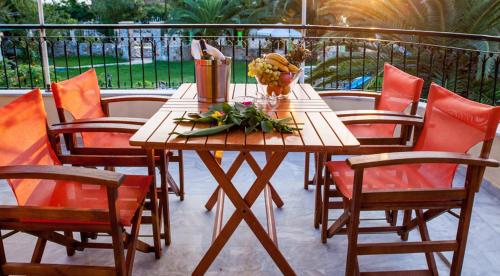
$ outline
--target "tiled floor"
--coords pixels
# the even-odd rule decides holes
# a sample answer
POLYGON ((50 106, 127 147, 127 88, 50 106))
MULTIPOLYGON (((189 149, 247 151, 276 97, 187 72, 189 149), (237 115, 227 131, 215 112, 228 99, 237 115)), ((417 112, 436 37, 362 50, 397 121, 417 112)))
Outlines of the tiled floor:
MULTIPOLYGON (((336 236, 323 245, 320 241, 320 232, 312 226, 314 189, 304 190, 302 187, 304 158, 302 154, 289 154, 272 180, 285 202, 284 207, 275 211, 277 224, 279 247, 298 275, 340 275, 344 274, 347 244, 346 236, 336 236)), ((211 240, 214 212, 207 212, 204 208, 204 203, 215 187, 215 181, 195 154, 188 152, 185 156, 186 180, 186 197, 183 203, 171 195, 172 245, 163 248, 164 256, 159 260, 155 260, 152 254, 137 253, 134 268, 134 275, 189 275, 208 248, 211 240)), ((484 189, 477 193, 464 266, 463 275, 500 275, 500 267, 498 263, 500 256, 500 200, 484 189)), ((243 223, 216 260, 209 270, 209 275, 280 275, 279 271, 247 226, 243 223)), ((67 257, 65 248, 49 243, 42 262, 113 265, 112 252, 108 250, 87 250, 77 253, 72 257, 67 257)), ((412 255, 388 255, 360 257, 361 270, 393 270, 425 267, 425 258, 421 253, 412 255)), ((34 245, 34 238, 24 234, 17 234, 5 240, 5 244, 9 260, 28 261, 34 245)), ((431 238, 453 237, 456 228, 457 220, 451 216, 442 216, 429 223, 431 238)), ((234 179, 235 183, 239 183, 238 189, 246 190, 255 178, 248 166, 244 166, 234 179)), ((398 241, 399 237, 393 234, 363 235, 360 241, 398 241)), ((0 199, 2 204, 14 202, 10 189, 5 182, 0 182, 0 199)), ((260 198, 254 209, 261 220, 265 222, 264 203, 260 198)), ((148 242, 153 241, 147 236, 151 231, 150 226, 146 225, 141 228, 142 239, 148 242)), ((443 261, 437 258, 440 273, 446 276, 450 270, 443 261)), ((224 161, 226 168, 235 155, 227 152, 224 161)), ((120 169, 120 171, 131 173, 145 173, 143 169, 120 169)), ((233 209, 227 200, 225 213, 227 218, 233 209)), ((370 213, 363 217, 382 217, 382 213, 370 213)), ((411 241, 419 239, 418 233, 413 231, 410 236, 411 241)), ((174 163, 171 169, 175 177, 176 168, 174 163)), ((263 163, 263 156, 258 155, 259 162, 263 163)), ((451 255, 445 254, 449 260, 451 255)))

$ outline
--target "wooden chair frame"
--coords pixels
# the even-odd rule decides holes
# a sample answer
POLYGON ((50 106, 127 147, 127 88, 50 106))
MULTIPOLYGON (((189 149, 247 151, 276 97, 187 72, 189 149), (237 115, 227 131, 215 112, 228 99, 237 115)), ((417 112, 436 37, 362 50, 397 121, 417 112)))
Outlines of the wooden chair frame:
MULTIPOLYGON (((348 253, 346 269, 346 275, 360 275, 357 256, 363 255, 414 253, 425 253, 428 270, 377 272, 377 275, 391 275, 395 273, 415 273, 415 275, 437 275, 437 268, 433 252, 453 251, 453 257, 450 275, 460 275, 465 251, 475 192, 479 190, 483 174, 486 167, 498 167, 500 162, 484 157, 473 157, 467 154, 461 154, 446 152, 435 152, 416 151, 412 152, 387 153, 359 156, 350 158, 346 161, 354 171, 353 195, 351 200, 343 198, 344 212, 328 231, 329 236, 338 233, 348 233, 348 253), (464 188, 435 189, 412 191, 378 191, 362 192, 363 169, 381 166, 404 164, 413 164, 416 163, 432 163, 461 164, 468 165, 464 188), (452 208, 461 208, 459 223, 455 240, 437 241, 431 241, 426 224, 428 220, 434 218, 436 213, 440 213, 452 208), (416 218, 405 223, 401 226, 377 227, 360 227, 360 212, 365 210, 405 210, 405 218, 415 210, 416 218), (423 242, 371 243, 359 244, 357 239, 360 233, 393 232, 400 233, 411 230, 409 226, 410 222, 418 227, 423 242)), ((483 142, 482 155, 488 155, 493 141, 483 142)), ((326 173, 325 188, 331 184, 331 177, 326 173)), ((323 212, 323 221, 327 220, 327 212, 323 212)))
MULTIPOLYGON (((417 114, 419 101, 412 101, 409 113, 380 110, 349 110, 336 112, 336 115, 346 124, 355 124, 372 123, 370 122, 362 122, 362 119, 355 119, 359 116, 363 116, 365 120, 372 116, 376 117, 380 116, 387 117, 409 117, 417 119, 421 117, 415 115, 417 114)), ((383 138, 358 138, 362 148, 367 145, 376 145, 379 149, 383 150, 385 145, 391 146, 394 145, 406 145, 411 136, 412 130, 410 126, 402 124, 399 137, 383 138)), ((378 105, 382 92, 350 91, 325 91, 317 93, 323 98, 326 97, 362 97, 374 99, 374 108, 378 105)), ((316 185, 317 181, 315 181, 316 173, 311 180, 310 177, 309 171, 310 165, 310 153, 306 153, 304 166, 305 170, 304 179, 304 189, 308 189, 310 185, 316 185)), ((369 152, 376 153, 376 150, 372 148, 369 152)), ((318 160, 318 156, 315 156, 314 160, 318 160)), ((316 223, 315 226, 317 228, 316 223)))
MULTIPOLYGON (((101 98, 101 105, 106 117, 78 120, 68 120, 64 108, 57 108, 57 113, 60 121, 59 125, 71 123, 91 123, 114 124, 126 124, 142 126, 147 122, 147 119, 139 118, 117 117, 110 117, 109 108, 110 103, 141 101, 167 102, 169 98, 164 96, 120 96, 101 98)), ((143 161, 145 156, 144 150, 138 149, 107 148, 105 149, 101 148, 79 147, 75 135, 64 135, 66 147, 72 154, 79 155, 103 155, 105 156, 128 155, 128 158, 121 158, 116 160, 113 158, 104 159, 101 165, 111 168, 117 166, 144 166, 145 163, 139 164, 131 155, 140 156, 143 161)), ((160 167, 160 173, 165 174, 168 181, 168 185, 169 191, 179 196, 180 200, 184 201, 184 183, 183 160, 182 151, 178 151, 178 155, 174 155, 169 151, 169 162, 179 162, 179 184, 178 186, 166 167, 160 167)), ((158 158, 162 154, 159 151, 158 158)))
MULTIPOLYGON (((141 166, 145 164, 148 168, 148 175, 156 176, 154 170, 150 172, 149 160, 154 160, 155 163, 153 167, 167 168, 169 156, 162 154, 151 157, 147 156, 154 153, 148 151, 145 156, 129 155, 115 155, 113 156, 97 154, 82 154, 78 155, 72 154, 66 155, 62 153, 60 145, 60 135, 71 135, 82 132, 106 132, 135 133, 141 126, 135 125, 103 123, 90 123, 78 122, 55 125, 48 128, 49 138, 53 148, 62 164, 69 164, 73 166, 101 166, 107 162, 116 162, 113 164, 121 164, 122 160, 130 166, 141 166)), ((151 216, 145 216, 141 218, 143 222, 152 224, 153 232, 154 247, 148 250, 154 252, 157 259, 161 258, 161 235, 160 230, 161 220, 163 219, 164 242, 167 246, 171 243, 170 219, 168 194, 162 192, 167 190, 166 173, 160 173, 162 179, 161 184, 161 188, 157 189, 155 184, 153 184, 148 196, 149 201, 144 204, 151 212, 151 216), (159 197, 162 199, 158 202, 159 197)), ((87 240, 84 236, 82 241, 87 240)), ((156 183, 154 179, 153 183, 156 183)))
MULTIPOLYGON (((77 146, 76 134, 83 132, 103 132, 134 133, 148 120, 139 118, 109 117, 109 103, 132 101, 153 101, 166 102, 169 98, 162 96, 116 96, 116 97, 101 98, 102 107, 106 117, 68 121, 66 117, 65 110, 61 108, 56 108, 60 122, 52 127, 52 132, 62 133, 65 140, 66 146, 71 155, 67 156, 60 156, 61 159, 76 166, 104 166, 105 168, 113 170, 116 166, 125 167, 146 167, 148 160, 146 150, 139 148, 99 148, 83 147, 77 146)), ((169 227, 168 192, 172 192, 178 196, 182 202, 184 199, 184 182, 183 153, 179 150, 177 155, 173 155, 172 152, 156 151, 155 154, 156 165, 159 169, 161 178, 160 180, 161 184, 157 191, 158 196, 160 200, 158 204, 161 209, 158 213, 160 217, 163 213, 164 227, 163 237, 166 246, 171 244, 171 237, 169 227), (179 166, 179 187, 168 170, 169 162, 178 162, 179 166)), ((150 217, 143 217, 143 223, 151 223, 153 219, 150 217)), ((150 201, 145 203, 148 210, 153 206, 150 201)), ((157 253, 157 259, 161 254, 157 253)))
POLYGON ((83 183, 103 186, 107 188, 108 210, 58 208, 46 207, 14 206, 0 206, 0 229, 19 231, 38 237, 36 245, 30 263, 16 263, 7 261, 3 241, 5 236, 0 238, 0 275, 24 274, 63 275, 131 275, 136 249, 141 251, 148 252, 148 245, 138 240, 138 236, 144 203, 142 202, 132 220, 132 226, 130 234, 126 233, 124 228, 119 221, 119 212, 117 204, 118 189, 126 176, 114 172, 74 167, 52 166, 1 166, 0 171, 0 179, 47 179, 82 182, 83 183), (67 247, 71 251, 87 248, 104 248, 113 249, 115 267, 51 264, 42 264, 41 262, 47 240, 67 247), (55 231, 62 231, 66 234, 75 231, 102 233, 109 233, 112 237, 112 243, 85 242, 76 240, 70 236, 60 234, 55 231), (46 220, 66 220, 85 223, 45 223, 20 221, 25 219, 46 220), (92 224, 87 222, 97 222, 101 224, 92 224), (123 253, 125 247, 128 254, 123 253))
MULTIPOLYGON (((315 156, 316 160, 315 164, 316 168, 315 176, 320 175, 320 177, 315 177, 314 180, 316 187, 314 227, 317 228, 324 223, 322 216, 323 209, 328 216, 328 209, 343 209, 342 202, 330 202, 329 198, 341 198, 335 189, 330 189, 330 187, 323 186, 324 180, 323 174, 324 166, 324 162, 331 160, 331 154, 327 154, 321 157, 321 162, 317 161, 320 156, 315 156)), ((423 124, 423 118, 419 116, 412 116, 407 114, 403 115, 398 113, 392 114, 385 112, 381 112, 387 114, 381 115, 363 115, 340 117, 343 123, 347 125, 352 124, 364 124, 368 123, 377 124, 397 124, 407 128, 411 132, 415 129, 413 137, 413 141, 415 141, 423 124)), ((396 152, 409 151, 413 149, 413 145, 402 145, 398 143, 394 144, 362 144, 357 150, 351 150, 349 154, 370 154, 390 152, 396 152)), ((387 222, 393 226, 397 224, 397 220, 398 214, 397 210, 387 210, 385 213, 387 222)), ((322 230, 322 241, 326 242, 327 231, 323 225, 322 230)), ((357 139, 361 142, 362 139, 357 139)), ((409 136, 407 139, 410 140, 409 136)))

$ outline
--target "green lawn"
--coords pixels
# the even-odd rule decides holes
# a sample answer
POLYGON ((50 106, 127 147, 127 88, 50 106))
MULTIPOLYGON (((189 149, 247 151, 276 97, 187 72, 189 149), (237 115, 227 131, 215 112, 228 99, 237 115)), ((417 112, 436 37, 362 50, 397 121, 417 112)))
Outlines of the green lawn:
MULTIPOLYGON (((66 58, 64 57, 56 57, 55 60, 56 67, 66 67, 66 58)), ((74 67, 79 66, 78 59, 79 58, 73 57, 69 57, 67 58, 68 62, 68 66, 71 67, 76 66, 74 67)), ((88 56, 81 56, 80 59, 80 65, 91 65, 91 58, 88 56)), ((103 64, 105 59, 101 56, 93 56, 92 59, 93 64, 103 64)), ((111 63, 116 63, 117 59, 115 56, 105 56, 106 64, 111 63)), ((49 62, 52 66, 54 63, 53 57, 49 57, 49 62)), ((127 62, 127 60, 122 58, 118 57, 118 62, 127 62)))
MULTIPOLYGON (((113 57, 106 57, 106 67, 97 64, 103 64, 103 57, 93 58, 94 67, 98 75, 101 87, 118 88, 155 88, 157 83, 165 82, 166 86, 174 88, 183 83, 190 82, 195 82, 194 75, 194 61, 188 61, 172 61, 169 63, 166 61, 158 61, 155 67, 155 63, 141 64, 135 64, 131 66, 132 70, 132 75, 130 72, 130 64, 119 64, 117 70, 116 59, 113 57), (106 74, 109 78, 107 85, 106 83, 106 74)), ((60 81, 79 74, 80 68, 73 68, 66 71, 65 66, 65 59, 63 57, 56 59, 57 75, 55 78, 53 68, 51 68, 52 81, 60 81)), ((237 83, 241 83, 246 81, 246 65, 245 61, 236 61, 233 67, 233 75, 231 81, 237 83)), ((84 66, 90 66, 90 57, 82 57, 80 62, 82 72, 90 69, 84 66)), ((76 58, 68 58, 68 66, 78 66, 78 62, 76 58)), ((255 82, 254 78, 248 78, 248 82, 255 82)), ((119 62, 129 62, 126 60, 119 60, 119 62)))

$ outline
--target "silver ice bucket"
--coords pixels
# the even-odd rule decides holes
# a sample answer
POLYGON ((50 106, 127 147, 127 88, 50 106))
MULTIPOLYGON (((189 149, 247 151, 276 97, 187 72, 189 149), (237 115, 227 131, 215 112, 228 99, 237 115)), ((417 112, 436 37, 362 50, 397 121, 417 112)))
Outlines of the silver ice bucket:
POLYGON ((224 60, 195 60, 195 68, 196 82, 199 102, 210 103, 218 103, 227 101, 227 97, 229 89, 232 59, 228 57, 224 60))

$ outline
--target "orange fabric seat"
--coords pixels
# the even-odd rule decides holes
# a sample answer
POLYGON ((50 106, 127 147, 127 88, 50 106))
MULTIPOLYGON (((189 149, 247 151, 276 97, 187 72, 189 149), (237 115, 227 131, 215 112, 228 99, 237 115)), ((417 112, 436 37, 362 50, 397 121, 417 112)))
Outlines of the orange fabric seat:
POLYGON ((388 138, 393 137, 394 131, 394 125, 368 124, 353 124, 351 125, 347 125, 347 127, 354 136, 358 138, 388 138))
MULTIPOLYGON (((397 191, 440 188, 450 188, 450 183, 449 179, 454 176, 449 174, 450 170, 445 170, 448 174, 436 175, 428 175, 422 174, 422 171, 433 170, 429 167, 434 164, 412 164, 406 165, 387 166, 372 168, 368 168, 364 170, 363 181, 363 192, 378 191, 397 191)), ((354 179, 354 172, 345 161, 333 161, 326 164, 331 173, 338 190, 344 197, 351 199, 354 179)), ((443 166, 442 164, 437 166, 443 166)))
MULTIPOLYGON (((61 163, 51 146, 47 131, 46 113, 43 104, 41 92, 37 89, 0 108, 0 166, 21 165, 43 165, 60 166, 61 163)), ((84 209, 97 209, 108 210, 106 187, 103 186, 64 181, 29 179, 8 179, 19 206, 54 207, 84 209)), ((120 223, 125 226, 130 226, 133 217, 149 190, 152 180, 151 176, 127 175, 118 190, 118 205, 120 223)), ((64 223, 76 223, 71 221, 55 221, 39 220, 35 222, 64 223)))
MULTIPOLYGON (((474 146, 484 141, 494 139, 500 115, 500 107, 493 107, 466 99, 440 86, 433 83, 430 88, 429 96, 424 119, 424 125, 413 149, 415 151, 440 151, 462 153, 466 153, 474 146)), ((457 166, 450 164, 436 163, 432 164, 413 164, 375 167, 364 169, 362 192, 386 190, 391 191, 444 188, 450 188, 454 177, 457 166)), ((354 172, 345 161, 337 161, 326 163, 336 186, 343 196, 349 199, 352 198, 352 191, 354 172)))
POLYGON ((85 147, 102 148, 139 148, 130 145, 129 141, 133 134, 125 133, 114 133, 110 132, 106 133, 98 132, 94 132, 92 133, 88 132, 83 134, 85 138, 83 139, 85 147))
MULTIPOLYGON (((91 209, 108 210, 107 194, 106 187, 76 182, 59 181, 49 180, 32 180, 31 189, 33 189, 23 206, 50 207, 71 208, 80 209, 91 209)), ((132 219, 147 193, 152 182, 152 177, 148 176, 131 175, 127 175, 118 190, 118 201, 119 217, 120 223, 124 226, 130 226, 132 219)), ((64 223, 74 224, 83 222, 66 221, 24 220, 22 221, 37 222, 64 223)), ((102 222, 85 222, 85 224, 106 224, 102 222)))
MULTIPOLYGON (((90 69, 82 74, 67 80, 56 83, 52 83, 51 87, 53 92, 56 107, 70 113, 74 119, 91 119, 107 117, 101 105, 101 95, 97 77, 94 69, 90 69)), ((132 134, 124 133, 113 133, 85 132, 81 134, 84 147, 107 148, 139 148, 130 146, 129 141, 132 134)))
MULTIPOLYGON (((419 101, 420 96, 424 82, 423 79, 417 77, 400 70, 396 67, 386 63, 384 66, 384 76, 380 98, 375 108, 377 110, 381 110, 399 112, 404 112, 411 104, 419 101)), ((346 126, 356 138, 389 138, 394 136, 394 132, 396 128, 396 124, 354 124, 346 126)))

